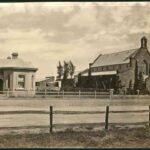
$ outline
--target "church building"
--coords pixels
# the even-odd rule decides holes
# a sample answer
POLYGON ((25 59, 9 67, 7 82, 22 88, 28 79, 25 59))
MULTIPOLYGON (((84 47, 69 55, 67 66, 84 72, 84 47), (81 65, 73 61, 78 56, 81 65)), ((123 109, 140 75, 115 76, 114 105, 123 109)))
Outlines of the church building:
POLYGON ((83 86, 83 83, 82 85, 83 81, 85 85, 87 82, 91 87, 95 88, 104 89, 115 89, 118 85, 116 84, 119 84, 126 89, 130 88, 134 88, 135 83, 138 78, 140 72, 141 73, 142 73, 143 78, 147 90, 150 91, 150 53, 147 46, 147 40, 146 36, 141 38, 140 46, 139 48, 123 51, 107 54, 101 54, 91 63, 89 65, 88 71, 79 74, 80 78, 81 86, 83 86))

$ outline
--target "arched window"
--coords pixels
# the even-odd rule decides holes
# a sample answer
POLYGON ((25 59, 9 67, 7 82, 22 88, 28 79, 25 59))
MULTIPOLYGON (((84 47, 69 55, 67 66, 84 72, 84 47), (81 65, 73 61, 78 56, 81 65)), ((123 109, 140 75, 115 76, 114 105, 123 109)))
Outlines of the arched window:
POLYGON ((142 63, 142 70, 143 74, 148 75, 148 70, 149 72, 148 66, 148 64, 145 59, 142 63))

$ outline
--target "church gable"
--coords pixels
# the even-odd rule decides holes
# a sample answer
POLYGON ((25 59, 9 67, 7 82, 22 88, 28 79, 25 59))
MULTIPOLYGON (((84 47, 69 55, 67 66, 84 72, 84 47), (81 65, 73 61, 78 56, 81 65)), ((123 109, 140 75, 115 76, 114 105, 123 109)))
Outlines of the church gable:
POLYGON ((133 50, 128 50, 120 52, 113 53, 109 54, 99 55, 99 57, 92 63, 91 67, 107 66, 110 65, 125 64, 130 62, 130 57, 134 57, 138 50, 139 49, 131 49, 133 50))
POLYGON ((136 53, 135 59, 137 60, 138 68, 138 72, 140 72, 140 71, 145 75, 149 75, 150 73, 150 54, 147 48, 147 41, 146 37, 143 37, 141 40, 141 47, 137 54, 136 53))

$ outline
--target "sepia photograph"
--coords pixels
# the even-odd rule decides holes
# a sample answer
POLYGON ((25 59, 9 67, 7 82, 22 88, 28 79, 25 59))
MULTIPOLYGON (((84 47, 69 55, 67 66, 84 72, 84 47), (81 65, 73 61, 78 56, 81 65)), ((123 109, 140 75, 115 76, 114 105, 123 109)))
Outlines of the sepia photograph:
POLYGON ((0 3, 0 148, 150 148, 150 18, 150 2, 90 2, 7 2, 0 3))

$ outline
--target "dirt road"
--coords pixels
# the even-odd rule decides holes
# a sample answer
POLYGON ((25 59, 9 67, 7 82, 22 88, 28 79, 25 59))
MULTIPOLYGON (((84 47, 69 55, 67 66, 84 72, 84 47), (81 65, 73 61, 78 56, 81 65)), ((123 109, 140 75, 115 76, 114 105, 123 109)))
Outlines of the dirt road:
MULTIPOLYGON (((150 105, 150 100, 146 99, 130 100, 132 99, 119 99, 115 100, 103 99, 81 99, 83 100, 76 99, 78 100, 72 99, 68 100, 54 99, 47 100, 43 99, 39 100, 27 99, 11 99, 9 100, 0 100, 0 111, 10 111, 37 110, 44 110, 49 111, 49 107, 50 105, 54 106, 54 110, 71 111, 105 111, 106 105, 110 105, 110 110, 148 110, 148 106, 150 105)), ((37 126, 35 125, 42 126, 49 126, 49 115, 47 114, 11 114, 9 115, 0 115, 0 127, 10 127, 31 126, 37 126)), ((57 114, 59 115, 54 115, 54 124, 64 124, 85 123, 97 123, 104 122, 105 120, 105 114, 77 114, 71 115, 67 114, 65 115, 57 114)), ((112 123, 126 123, 141 122, 148 121, 148 112, 144 112, 146 113, 129 113, 121 114, 123 113, 114 114, 110 114, 109 117, 109 122, 112 123)))

